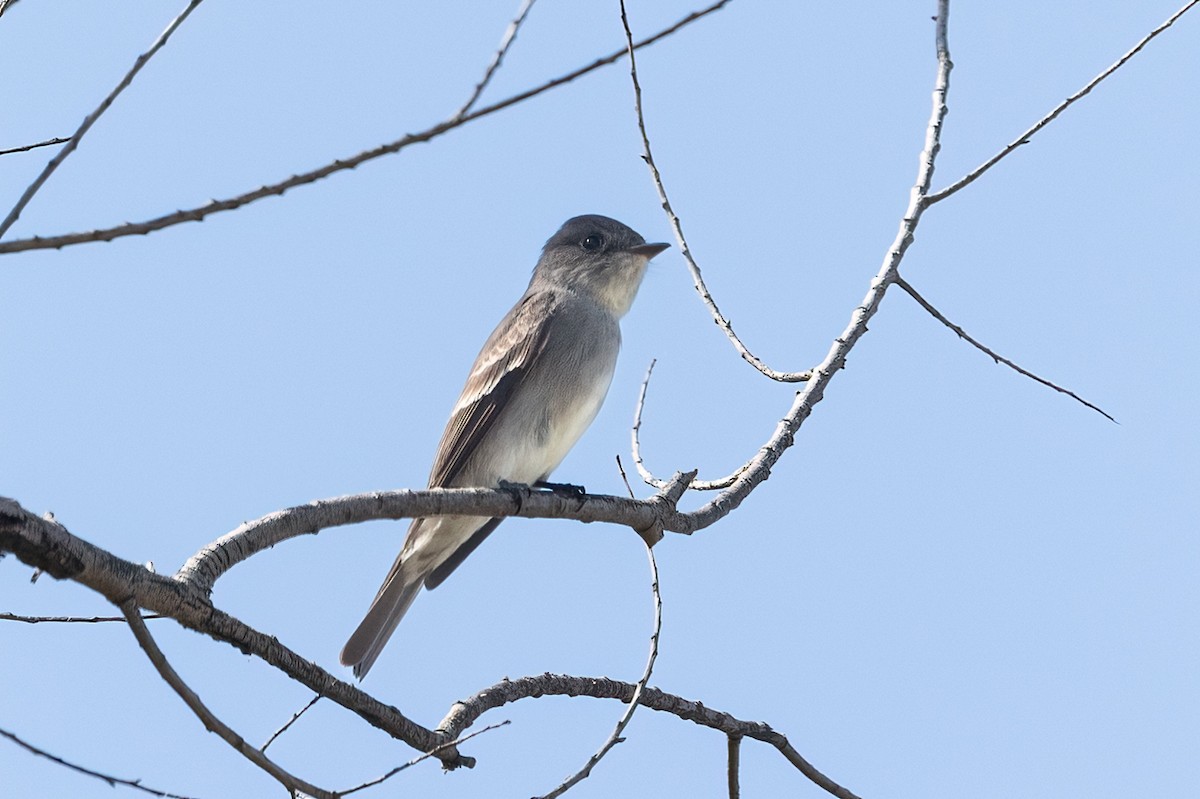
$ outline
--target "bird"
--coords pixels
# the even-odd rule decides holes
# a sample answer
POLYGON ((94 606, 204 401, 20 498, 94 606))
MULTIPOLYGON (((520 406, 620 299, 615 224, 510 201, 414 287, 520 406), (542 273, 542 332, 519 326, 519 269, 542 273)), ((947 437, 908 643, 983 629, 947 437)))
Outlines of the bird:
MULTIPOLYGON (((599 214, 569 218, 545 244, 525 292, 493 331, 476 358, 438 446, 428 482, 429 488, 542 485, 595 418, 610 386, 621 342, 619 320, 629 311, 650 260, 671 245, 649 242, 625 224, 599 214)), ((422 587, 436 589, 496 528, 503 519, 471 516, 440 516, 413 519, 399 553, 364 617, 343 648, 339 660, 364 679, 422 587)))

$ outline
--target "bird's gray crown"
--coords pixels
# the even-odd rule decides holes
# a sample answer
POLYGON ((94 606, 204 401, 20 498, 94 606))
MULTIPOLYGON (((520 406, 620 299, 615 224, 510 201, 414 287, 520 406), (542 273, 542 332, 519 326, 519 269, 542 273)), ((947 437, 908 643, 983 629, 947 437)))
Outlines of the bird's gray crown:
POLYGON ((623 250, 646 243, 644 238, 635 231, 617 220, 600 215, 581 215, 568 220, 546 243, 543 252, 547 256, 553 251, 569 251, 574 250, 595 255, 623 250))

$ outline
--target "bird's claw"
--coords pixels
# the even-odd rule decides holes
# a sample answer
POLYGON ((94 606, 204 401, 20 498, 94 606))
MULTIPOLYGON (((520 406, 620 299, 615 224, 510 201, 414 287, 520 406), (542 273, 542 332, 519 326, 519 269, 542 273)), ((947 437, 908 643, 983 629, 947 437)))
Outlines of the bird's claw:
POLYGON ((533 487, 549 490, 557 494, 563 494, 573 498, 582 498, 586 496, 587 492, 585 487, 578 485, 566 483, 555 483, 544 481, 536 481, 533 487))

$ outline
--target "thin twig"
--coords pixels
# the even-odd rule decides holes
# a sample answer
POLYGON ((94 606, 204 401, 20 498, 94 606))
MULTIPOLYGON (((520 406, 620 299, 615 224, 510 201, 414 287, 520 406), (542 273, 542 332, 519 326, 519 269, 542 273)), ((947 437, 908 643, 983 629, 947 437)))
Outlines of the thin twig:
POLYGON ((305 706, 295 713, 292 716, 287 722, 274 732, 260 748, 261 752, 265 753, 269 746, 295 723, 310 709, 322 698, 322 694, 316 694, 305 706))
POLYGON ((186 6, 157 38, 151 48, 137 58, 133 66, 93 112, 87 116, 66 144, 47 165, 41 173, 25 191, 0 225, 0 238, 4 235, 17 220, 28 203, 55 170, 77 147, 82 138, 99 118, 112 104, 120 93, 126 88, 145 65, 167 42, 171 36, 203 0, 190 0, 186 6))
POLYGON ((645 376, 642 381, 635 409, 634 420, 631 430, 631 446, 632 456, 636 467, 644 482, 656 488, 660 488, 664 481, 656 477, 645 467, 640 448, 640 431, 642 420, 642 413, 649 384, 657 359, 652 359, 648 366, 645 376))
MULTIPOLYGON (((457 118, 452 117, 425 130, 344 159, 339 159, 321 167, 225 200, 216 200, 188 210, 183 210, 141 222, 124 224, 108 228, 45 237, 37 236, 0 243, 0 254, 43 249, 57 249, 67 246, 100 241, 110 241, 120 237, 146 234, 189 221, 200 221, 215 213, 229 211, 267 197, 281 195, 290 189, 311 183, 338 172, 354 168, 365 162, 400 151, 411 145, 431 140, 444 133, 565 84, 627 56, 627 48, 622 48, 587 65, 537 86, 457 118)), ((635 50, 651 45, 726 5, 731 0, 719 0, 709 6, 688 15, 635 45, 635 50)))
POLYGON ((1190 0, 1165 21, 1149 33, 1115 62, 1099 74, 1081 89, 1066 99, 1035 124, 1011 142, 994 156, 952 184, 927 196, 926 203, 930 205, 948 197, 971 183, 997 163, 1023 145, 1028 143, 1032 136, 1050 123, 1071 105, 1089 93, 1101 82, 1130 60, 1153 39, 1170 27, 1185 13, 1197 4, 1200 0, 1190 0))
POLYGON ((996 353, 969 335, 959 326, 951 322, 901 277, 897 276, 895 283, 907 293, 931 315, 967 342, 992 358, 996 363, 1005 365, 1025 376, 1060 393, 1067 395, 1115 423, 1115 418, 1097 406, 1074 393, 1023 368, 1012 361, 996 353))
POLYGON ((627 491, 631 499, 636 499, 636 497, 629 481, 619 454, 616 457, 616 463, 618 468, 619 474, 623 481, 627 489, 627 491))
MULTIPOLYGON (((126 622, 125 616, 113 617, 82 617, 60 616, 24 616, 5 612, 0 614, 0 621, 13 621, 31 624, 46 623, 83 623, 126 622)), ((142 619, 160 619, 165 617, 160 614, 144 614, 142 619)))
POLYGON ((636 710, 650 678, 658 655, 662 620, 662 604, 656 560, 651 546, 647 544, 646 548, 651 574, 651 587, 654 605, 654 617, 653 630, 650 641, 650 650, 645 668, 642 676, 636 684, 633 694, 624 712, 609 737, 599 750, 593 754, 582 768, 541 799, 556 799, 572 787, 588 777, 593 769, 612 748, 625 740, 622 735, 636 710))
POLYGON ((289 773, 264 755, 261 751, 248 744, 244 739, 213 714, 203 703, 197 694, 180 678, 157 645, 139 614, 137 606, 132 599, 119 606, 138 642, 164 680, 173 689, 200 720, 208 731, 215 733, 235 750, 278 781, 290 792, 301 791, 316 799, 337 799, 335 794, 313 785, 289 773))
POLYGON ((470 734, 445 743, 434 750, 424 753, 372 780, 349 789, 337 792, 338 796, 343 797, 352 793, 380 784, 395 775, 427 759, 437 756, 440 751, 448 747, 457 745, 470 740, 485 733, 510 724, 510 719, 490 725, 470 734))
POLYGON ((45 758, 74 771, 99 779, 107 783, 110 787, 123 786, 132 788, 165 799, 190 799, 189 797, 158 790, 142 785, 140 780, 132 780, 120 778, 105 774, 80 766, 41 749, 23 740, 13 733, 0 728, 0 736, 8 739, 35 755, 45 758))
MULTIPOLYGON (((631 431, 631 442, 632 456, 639 473, 645 483, 661 490, 669 481, 658 478, 645 466, 641 453, 640 440, 640 431, 642 420, 642 414, 649 383, 656 361, 652 359, 641 385, 635 410, 634 421, 631 431)), ((745 464, 726 477, 714 480, 695 480, 689 485, 690 489, 699 491, 724 489, 730 486, 750 465, 745 464)))
POLYGON ((464 117, 476 103, 500 66, 508 50, 514 41, 520 28, 536 0, 523 0, 515 18, 511 21, 504 33, 499 47, 494 55, 481 80, 475 87, 471 95, 461 108, 455 113, 454 118, 464 117))
POLYGON ((743 738, 739 735, 729 735, 727 739, 728 764, 727 773, 729 799, 739 799, 740 795, 739 777, 740 763, 740 745, 743 738))
POLYGON ((714 321, 724 332, 742 358, 765 376, 780 382, 802 382, 811 378, 811 371, 797 372, 783 372, 772 369, 750 351, 735 333, 729 320, 722 314, 706 286, 699 267, 692 254, 681 227, 681 222, 673 210, 660 174, 653 157, 644 119, 641 88, 637 71, 632 34, 622 0, 621 5, 621 15, 627 42, 637 121, 643 144, 643 158, 647 165, 666 214, 686 262, 695 287, 705 305, 709 309, 714 321))
POLYGON ((68 138, 54 138, 43 141, 18 147, 0 150, 0 156, 16 153, 29 151, 37 148, 61 144, 71 140, 68 138))

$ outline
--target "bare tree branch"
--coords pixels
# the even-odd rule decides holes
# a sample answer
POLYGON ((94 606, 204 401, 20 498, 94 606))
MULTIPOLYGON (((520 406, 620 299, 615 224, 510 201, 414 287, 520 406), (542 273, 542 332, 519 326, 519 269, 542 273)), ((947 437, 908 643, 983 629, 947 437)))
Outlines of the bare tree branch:
MULTIPOLYGON (((581 677, 546 673, 542 675, 503 681, 453 705, 437 729, 448 735, 457 735, 469 727, 485 712, 522 699, 549 696, 587 697, 631 701, 637 688, 634 684, 601 677, 581 677)), ((681 719, 731 735, 737 735, 760 741, 773 746, 806 777, 831 794, 842 799, 856 799, 855 794, 831 780, 815 768, 794 749, 783 734, 762 723, 740 720, 729 714, 648 686, 638 699, 639 704, 653 710, 672 714, 681 719)))
POLYGON ((514 41, 519 30, 536 0, 523 0, 516 16, 509 24, 502 38, 500 46, 494 55, 481 80, 475 87, 471 95, 461 108, 453 115, 455 119, 465 116, 476 103, 491 80, 500 67, 504 57, 514 41))
MULTIPOLYGON (((622 48, 585 66, 540 85, 459 117, 452 117, 425 130, 363 152, 349 158, 336 160, 321 167, 225 200, 215 200, 204 205, 136 223, 128 223, 108 228, 44 237, 39 236, 0 243, 0 254, 42 249, 58 249, 66 246, 114 239, 132 235, 143 235, 189 221, 201 221, 211 214, 232 210, 267 197, 281 195, 290 189, 311 183, 343 170, 352 169, 365 162, 400 151, 411 145, 428 141, 444 133, 550 90, 566 84, 595 70, 613 63, 626 55, 628 50, 622 48)), ((710 6, 692 13, 636 44, 635 48, 649 46, 726 5, 731 0, 719 0, 710 6)))
POLYGON ((33 150, 32 149, 60 144, 70 141, 70 138, 53 138, 43 141, 18 147, 0 150, 0 156, 33 150))
MULTIPOLYGON (((26 742, 13 733, 0 728, 0 736, 8 739, 35 755, 45 758, 74 771, 99 779, 105 782, 111 787, 121 786, 128 787, 165 799, 190 799, 189 797, 158 790, 142 785, 140 780, 129 780, 108 775, 77 765, 26 742)), ((4 6, 0 6, 1 14, 4 6)))
POLYGON ((897 275, 895 283, 907 293, 931 315, 970 344, 989 356, 998 364, 1004 364, 1020 374, 1025 376, 1060 393, 1067 395, 1115 423, 1116 419, 1102 409, 1071 391, 1028 371, 1012 361, 998 354, 973 338, 957 325, 951 322, 901 277, 897 275))
POLYGON ((136 639, 160 675, 200 720, 208 731, 216 734, 225 741, 236 751, 279 782, 294 795, 298 790, 318 799, 336 799, 336 794, 313 785, 289 773, 247 742, 207 708, 197 694, 180 678, 157 645, 140 615, 135 601, 129 599, 120 606, 136 639))
POLYGON ((650 641, 650 650, 643 674, 636 684, 635 689, 625 711, 608 738, 598 751, 594 753, 580 770, 566 779, 541 799, 555 799, 590 775, 591 771, 614 746, 624 741, 622 735, 638 705, 641 697, 653 672, 653 667, 658 655, 662 620, 662 606, 657 565, 652 546, 647 542, 646 550, 649 562, 651 575, 651 586, 654 608, 653 630, 650 641))
POLYGON ((380 492, 314 501, 308 504, 285 509, 245 523, 193 555, 175 577, 180 582, 207 595, 218 578, 236 564, 289 538, 329 528, 373 520, 411 518, 443 515, 516 516, 531 518, 565 518, 588 522, 601 521, 631 527, 644 536, 666 531, 690 533, 697 529, 689 515, 674 508, 694 473, 679 473, 656 495, 644 501, 604 495, 567 496, 550 491, 525 491, 479 488, 408 490, 380 492))
POLYGON ((636 496, 631 486, 624 468, 619 454, 615 456, 616 464, 618 469, 619 475, 624 483, 628 493, 631 499, 636 499, 636 496))
POLYGON ((1190 0, 1164 22, 1150 32, 1115 62, 1099 74, 1081 89, 1066 99, 1040 120, 991 158, 952 184, 927 196, 925 204, 930 205, 948 197, 971 183, 997 163, 1023 145, 1028 143, 1031 137, 1055 119, 1072 104, 1086 95, 1101 82, 1120 68, 1137 54, 1153 39, 1170 27, 1185 13, 1197 4, 1200 0, 1190 0))
POLYGON ((647 165, 660 198, 662 207, 674 232, 682 254, 686 261, 696 289, 712 316, 714 321, 724 332, 742 358, 760 372, 771 379, 783 382, 802 382, 811 378, 811 371, 797 372, 780 372, 769 367, 749 350, 735 333, 728 319, 722 314, 708 290, 682 230, 680 221, 672 208, 659 171, 654 161, 646 128, 642 104, 642 95, 634 53, 635 47, 623 0, 621 4, 621 16, 626 38, 638 126, 643 141, 643 158, 647 165))
MULTIPOLYGON (((36 179, 25 191, 0 225, 0 238, 4 235, 17 220, 25 207, 58 166, 76 149, 80 141, 98 119, 112 104, 120 93, 126 88, 145 65, 167 42, 171 36, 203 0, 189 0, 187 5, 157 38, 151 48, 137 58, 133 66, 93 112, 87 116, 66 144, 47 165, 36 179)), ((5 10, 0 6, 0 15, 5 10)))
MULTIPOLYGON (((0 621, 13 621, 31 624, 44 623, 94 623, 117 622, 126 623, 125 616, 115 617, 81 617, 59 616, 26 616, 9 613, 0 613, 0 621)), ((147 614, 142 616, 143 619, 160 619, 165 617, 159 614, 147 614)))

